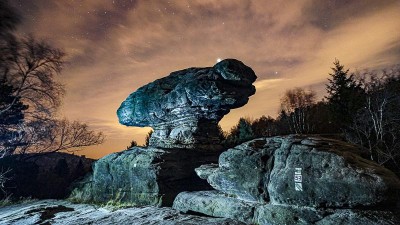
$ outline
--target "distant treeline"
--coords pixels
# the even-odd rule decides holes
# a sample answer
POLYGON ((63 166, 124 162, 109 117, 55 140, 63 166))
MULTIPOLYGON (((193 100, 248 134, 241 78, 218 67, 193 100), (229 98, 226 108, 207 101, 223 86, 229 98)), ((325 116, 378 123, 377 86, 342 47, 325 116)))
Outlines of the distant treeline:
POLYGON ((364 146, 371 160, 383 165, 399 174, 400 170, 400 65, 378 71, 366 71, 350 73, 336 59, 326 86, 327 94, 321 101, 316 101, 315 91, 298 88, 287 90, 281 100, 281 107, 278 117, 264 116, 253 120, 248 118, 240 118, 237 124, 228 133, 223 133, 225 146, 232 147, 255 138, 291 134, 322 134, 340 137, 348 142, 364 146))
MULTIPOLYGON (((316 95, 315 91, 297 87, 286 91, 281 99, 281 105, 279 115, 275 118, 268 116, 262 116, 256 119, 240 118, 237 124, 225 133, 220 126, 220 137, 224 146, 230 148, 250 140, 261 137, 270 137, 279 135, 298 134, 318 134, 342 140, 365 147, 366 153, 370 159, 400 174, 400 66, 398 65, 378 71, 371 71, 365 70, 351 73, 336 59, 326 85, 327 95, 320 101, 316 101, 316 95)), ((147 134, 145 147, 149 142, 152 131, 147 134)), ((137 142, 133 140, 128 148, 137 146, 137 142)))

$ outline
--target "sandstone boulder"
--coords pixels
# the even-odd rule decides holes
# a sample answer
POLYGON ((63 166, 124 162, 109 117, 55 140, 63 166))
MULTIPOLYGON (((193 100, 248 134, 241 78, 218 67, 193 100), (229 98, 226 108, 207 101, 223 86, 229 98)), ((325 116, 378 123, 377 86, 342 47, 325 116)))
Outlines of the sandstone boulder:
POLYGON ((263 202, 268 201, 269 197, 267 187, 273 164, 273 155, 276 148, 280 147, 280 143, 275 143, 273 139, 268 142, 269 146, 265 148, 265 142, 264 138, 259 140, 251 141, 228 150, 222 153, 219 158, 219 167, 215 165, 204 165, 196 169, 197 174, 202 178, 207 180, 210 185, 215 189, 243 200, 263 202))
POLYGON ((356 154, 360 150, 356 147, 346 143, 327 139, 323 139, 310 137, 306 138, 296 138, 283 139, 282 146, 275 151, 274 158, 275 158, 269 181, 268 185, 268 192, 272 203, 280 203, 294 205, 337 208, 374 207, 380 206, 393 207, 399 199, 400 181, 394 173, 387 169, 371 161, 365 159, 356 154), (295 178, 297 172, 301 175, 301 182, 296 182, 302 184, 301 190, 296 190, 295 178))
POLYGON ((218 124, 219 120, 232 109, 240 107, 244 105, 248 102, 249 97, 255 93, 255 88, 252 84, 257 78, 253 70, 237 60, 233 59, 227 59, 217 63, 214 67, 200 68, 189 68, 184 70, 173 72, 168 76, 157 80, 140 88, 128 96, 117 111, 120 123, 129 126, 137 126, 141 127, 150 126, 155 130, 150 139, 150 146, 166 148, 206 148, 208 149, 217 148, 220 142, 218 124))
POLYGON ((223 152, 220 156, 218 165, 210 164, 196 168, 196 172, 200 178, 206 179, 217 191, 185 192, 178 194, 172 207, 183 212, 189 212, 193 211, 212 216, 231 218, 250 224, 280 225, 285 224, 317 224, 321 225, 334 224, 352 225, 365 224, 371 225, 386 224, 391 225, 400 224, 395 203, 399 202, 400 182, 394 173, 360 156, 364 150, 356 146, 339 141, 314 136, 300 136, 292 135, 283 137, 261 138, 250 141, 223 152))
POLYGON ((186 151, 179 149, 171 149, 165 150, 154 148, 135 147, 125 151, 110 154, 98 160, 94 165, 93 170, 93 174, 88 175, 85 179, 79 182, 69 199, 81 202, 108 203, 112 204, 136 206, 146 205, 161 206, 168 206, 172 205, 173 200, 178 193, 185 191, 206 190, 211 188, 205 181, 196 176, 194 169, 204 163, 213 162, 217 157, 212 153, 201 152, 196 150, 186 151))
POLYGON ((197 169, 213 188, 243 200, 316 207, 344 207, 394 205, 399 198, 400 182, 395 174, 371 161, 365 159, 357 154, 361 150, 355 146, 335 140, 313 137, 289 136, 287 137, 259 138, 245 143, 222 153, 219 159, 219 167, 201 167, 197 169))
POLYGON ((214 190, 214 191, 183 192, 178 195, 175 200, 173 204, 173 208, 182 212, 187 213, 195 212, 215 217, 222 217, 229 218, 244 222, 250 224, 253 222, 254 214, 256 207, 261 205, 259 203, 253 202, 243 201, 223 193, 214 190))

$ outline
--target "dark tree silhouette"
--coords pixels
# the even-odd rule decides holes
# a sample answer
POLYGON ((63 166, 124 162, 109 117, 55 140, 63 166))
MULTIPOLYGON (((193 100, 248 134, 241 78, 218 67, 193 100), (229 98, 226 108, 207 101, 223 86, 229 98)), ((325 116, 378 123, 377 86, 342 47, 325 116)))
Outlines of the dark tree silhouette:
POLYGON ((333 119, 329 104, 324 100, 316 103, 311 106, 310 110, 310 114, 312 115, 310 119, 310 123, 312 124, 313 129, 313 133, 318 134, 337 134, 341 132, 340 128, 338 124, 334 123, 334 119, 333 119))
POLYGON ((1 1, 0 6, 0 47, 1 51, 0 58, 0 77, 1 85, 0 116, 0 124, 4 129, 13 131, 11 135, 3 133, 0 142, 7 143, 0 145, 3 149, 7 148, 6 154, 2 156, 14 153, 70 151, 78 150, 83 147, 102 143, 104 137, 102 133, 97 133, 89 130, 86 124, 78 122, 70 122, 66 119, 60 120, 55 119, 55 115, 61 103, 64 92, 64 86, 55 80, 55 76, 60 74, 63 66, 65 53, 43 41, 39 41, 32 37, 18 37, 12 33, 19 21, 19 17, 6 1, 1 1), (13 149, 8 143, 13 142, 13 149), (23 104, 30 106, 27 109, 23 104))
POLYGON ((367 71, 359 75, 359 80, 365 92, 364 99, 364 105, 356 113, 351 125, 346 131, 346 138, 351 142, 362 145, 368 149, 370 154, 370 159, 375 161, 380 164, 385 166, 400 174, 400 85, 400 66, 397 66, 384 70, 380 73, 367 71))
POLYGON ((29 109, 24 112, 25 121, 20 127, 24 136, 21 140, 21 147, 14 150, 15 153, 39 152, 74 151, 79 150, 83 147, 99 144, 103 142, 104 137, 102 133, 96 133, 89 130, 86 124, 80 123, 75 121, 70 123, 67 119, 59 120, 54 119, 55 114, 60 106, 64 92, 63 85, 54 80, 54 76, 60 73, 64 62, 64 52, 41 41, 37 41, 32 37, 21 39, 13 50, 11 60, 3 68, 5 78, 14 88, 13 94, 14 100, 0 109, 0 115, 2 116, 8 113, 16 104, 20 100, 29 106, 29 109))
POLYGON ((145 141, 145 145, 143 146, 149 146, 150 142, 151 135, 153 134, 153 130, 151 130, 151 132, 150 130, 146 136, 145 141))
POLYGON ((349 75, 349 69, 345 70, 343 65, 340 64, 339 60, 336 59, 334 63, 333 72, 329 74, 331 76, 327 85, 326 84, 326 89, 328 94, 326 98, 329 104, 332 115, 335 123, 339 124, 342 128, 350 124, 356 111, 362 106, 362 90, 359 85, 355 81, 353 75, 349 75))
POLYGON ((311 123, 311 108, 315 103, 315 97, 316 95, 314 91, 310 90, 306 90, 302 88, 295 88, 290 90, 287 90, 281 100, 281 111, 286 115, 285 117, 288 121, 289 126, 292 133, 301 134, 311 133, 314 128, 311 123))
POLYGON ((13 87, 5 82, 5 78, 0 78, 0 110, 9 106, 13 101, 12 107, 8 110, 3 113, 0 118, 0 158, 11 154, 16 148, 22 144, 20 141, 23 135, 19 128, 23 123, 24 115, 23 111, 27 109, 28 107, 22 103, 18 97, 13 96, 13 87))
POLYGON ((130 143, 130 145, 126 147, 127 150, 134 147, 138 146, 137 142, 134 140, 133 139, 130 143))
POLYGON ((278 132, 275 119, 269 116, 267 117, 265 116, 261 116, 261 117, 253 121, 252 125, 251 126, 255 137, 269 137, 274 136, 278 134, 278 132))
POLYGON ((66 119, 60 120, 49 119, 45 121, 41 120, 32 121, 27 124, 29 130, 25 133, 23 141, 26 144, 19 149, 18 153, 21 154, 34 152, 35 153, 47 153, 63 151, 70 152, 80 151, 84 147, 101 144, 104 140, 104 136, 102 132, 96 132, 89 129, 87 124, 76 121, 71 122, 66 119))
POLYGON ((232 128, 230 132, 227 136, 225 141, 225 145, 228 147, 232 147, 234 146, 242 143, 255 138, 255 136, 252 129, 252 121, 248 118, 240 118, 237 125, 232 128))
MULTIPOLYGON (((64 59, 65 54, 62 50, 52 47, 46 43, 41 41, 37 41, 32 37, 22 38, 13 49, 10 59, 6 65, 3 65, 4 76, 9 83, 15 87, 14 94, 15 98, 21 98, 21 100, 30 106, 29 111, 29 117, 36 118, 51 117, 61 103, 61 99, 64 93, 64 89, 62 85, 54 80, 54 76, 60 73, 64 62, 63 57, 64 59)), ((12 107, 14 103, 13 101, 10 105, 0 111, 0 116, 12 107)))

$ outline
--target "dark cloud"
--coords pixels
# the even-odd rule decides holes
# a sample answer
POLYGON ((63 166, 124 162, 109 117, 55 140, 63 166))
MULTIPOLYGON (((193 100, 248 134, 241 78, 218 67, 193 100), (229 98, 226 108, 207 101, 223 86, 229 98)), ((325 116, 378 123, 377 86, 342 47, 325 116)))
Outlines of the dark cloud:
POLYGON ((114 0, 113 3, 118 11, 129 11, 135 8, 139 2, 138 0, 114 0))
POLYGON ((331 30, 335 28, 341 24, 349 20, 352 20, 358 17, 368 16, 368 14, 384 9, 391 5, 398 4, 398 0, 378 0, 380 1, 372 0, 331 0, 327 1, 313 0, 304 8, 304 14, 310 16, 310 22, 314 25, 323 30, 331 30))

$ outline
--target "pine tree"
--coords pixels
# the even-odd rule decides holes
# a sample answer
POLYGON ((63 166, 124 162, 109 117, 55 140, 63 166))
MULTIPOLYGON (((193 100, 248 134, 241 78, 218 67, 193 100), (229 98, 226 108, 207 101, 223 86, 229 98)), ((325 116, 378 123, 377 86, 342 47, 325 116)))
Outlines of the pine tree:
POLYGON ((249 119, 241 118, 240 119, 238 125, 238 130, 239 134, 238 139, 239 139, 239 143, 242 143, 250 140, 254 138, 254 134, 251 126, 251 122, 249 119))
POLYGON ((329 74, 331 78, 326 86, 326 89, 328 93, 326 97, 329 105, 330 111, 332 114, 333 122, 338 124, 342 127, 350 124, 356 112, 362 105, 361 97, 362 91, 359 85, 357 85, 354 79, 353 75, 349 75, 349 69, 345 70, 343 65, 340 64, 339 60, 336 59, 334 63, 335 67, 331 68, 334 72, 329 74))
POLYGON ((137 142, 134 140, 133 139, 130 143, 130 145, 125 148, 128 150, 131 148, 138 146, 137 142))
POLYGON ((14 88, 5 81, 7 80, 3 77, 4 78, 0 78, 0 137, 0 158, 12 154, 13 151, 17 146, 23 144, 17 141, 17 140, 21 134, 19 128, 18 130, 18 125, 22 124, 24 117, 23 111, 29 108, 21 102, 19 97, 14 96, 14 88))
POLYGON ((228 147, 232 147, 252 139, 256 137, 255 136, 254 133, 252 129, 252 123, 250 119, 246 118, 240 118, 237 125, 232 128, 230 132, 227 136, 225 142, 225 143, 228 147))

